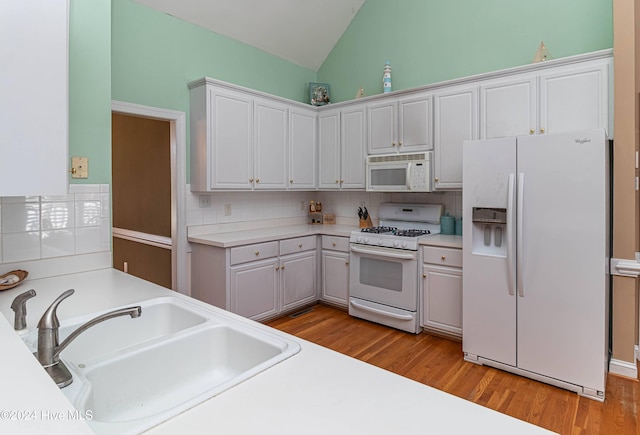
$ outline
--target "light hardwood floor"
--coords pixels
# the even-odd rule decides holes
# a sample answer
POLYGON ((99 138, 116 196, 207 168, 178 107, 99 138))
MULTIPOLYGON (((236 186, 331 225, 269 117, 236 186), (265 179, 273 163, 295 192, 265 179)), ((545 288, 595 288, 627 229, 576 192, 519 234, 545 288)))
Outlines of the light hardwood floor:
POLYGON ((464 361, 460 342, 425 333, 414 335, 355 318, 342 310, 319 304, 310 311, 293 318, 288 316, 266 323, 275 328, 465 399, 561 434, 623 434, 640 435, 640 425, 638 411, 640 404, 640 386, 637 381, 613 375, 608 375, 606 397, 604 403, 581 397, 575 393, 485 366, 480 366, 464 361))

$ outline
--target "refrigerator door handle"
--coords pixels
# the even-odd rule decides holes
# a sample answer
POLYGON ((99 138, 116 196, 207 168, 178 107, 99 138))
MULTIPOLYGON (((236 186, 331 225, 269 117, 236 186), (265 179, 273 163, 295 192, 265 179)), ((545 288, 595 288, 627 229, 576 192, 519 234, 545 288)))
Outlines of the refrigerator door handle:
POLYGON ((514 206, 515 174, 509 174, 508 189, 508 197, 507 206, 508 212, 506 233, 507 247, 507 267, 508 291, 511 296, 515 295, 515 290, 516 286, 514 274, 514 254, 513 249, 514 245, 513 228, 515 213, 514 206))
POLYGON ((523 214, 524 194, 524 173, 520 173, 518 177, 517 213, 517 219, 516 223, 517 229, 517 250, 516 257, 517 255, 516 263, 517 267, 516 269, 518 293, 520 297, 524 297, 524 283, 523 260, 524 243, 523 234, 523 220, 524 212, 523 214))

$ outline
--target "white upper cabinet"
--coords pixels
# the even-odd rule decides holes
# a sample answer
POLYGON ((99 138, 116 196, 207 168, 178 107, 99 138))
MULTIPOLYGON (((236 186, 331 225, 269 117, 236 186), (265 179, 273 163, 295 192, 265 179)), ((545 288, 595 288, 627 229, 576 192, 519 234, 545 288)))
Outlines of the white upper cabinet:
POLYGON ((287 173, 288 169, 288 125, 289 117, 288 108, 284 105, 261 99, 254 99, 255 130, 254 137, 254 160, 253 181, 255 189, 275 189, 286 190, 288 183, 287 173))
POLYGON ((480 86, 481 122, 480 133, 482 139, 510 136, 566 132, 585 129, 602 128, 608 131, 609 123, 609 88, 611 59, 601 59, 559 66, 542 70, 485 81, 480 86))
POLYGON ((2 65, 0 69, 0 141, 2 157, 0 163, 0 196, 66 195, 68 187, 68 0, 3 0, 0 4, 0 55, 2 65))
POLYGON ((434 183, 436 189, 462 189, 462 145, 465 140, 473 140, 478 138, 478 86, 463 86, 448 88, 436 93, 434 97, 435 105, 435 122, 434 183))
POLYGON ((309 190, 317 188, 316 176, 317 172, 317 162, 316 157, 317 153, 316 140, 317 136, 316 127, 316 111, 293 108, 289 112, 289 189, 304 189, 309 190))
POLYGON ((410 152, 433 149, 432 134, 432 98, 430 93, 422 93, 403 98, 395 98, 390 101, 368 105, 367 109, 368 117, 368 154, 376 154, 402 152, 410 152))
POLYGON ((540 105, 538 133, 560 133, 586 129, 603 128, 608 132, 608 104, 609 100, 608 89, 611 60, 590 62, 585 64, 552 69, 540 75, 540 105))
POLYGON ((366 129, 365 112, 364 105, 339 109, 320 112, 318 120, 319 172, 320 179, 318 185, 319 189, 365 189, 365 147, 366 129))
POLYGON ((481 113, 481 138, 484 139, 522 135, 533 134, 537 127, 537 75, 526 75, 522 77, 501 79, 484 83, 480 86, 481 113))

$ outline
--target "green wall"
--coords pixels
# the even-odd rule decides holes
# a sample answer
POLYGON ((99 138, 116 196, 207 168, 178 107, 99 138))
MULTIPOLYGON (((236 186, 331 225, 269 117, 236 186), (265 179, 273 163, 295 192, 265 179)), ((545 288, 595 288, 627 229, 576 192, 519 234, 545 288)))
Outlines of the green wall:
POLYGON ((110 183, 111 177, 111 0, 70 0, 69 48, 69 162, 72 155, 89 157, 89 179, 70 179, 72 183, 110 183))
POLYGON ((331 85, 331 101, 336 102, 352 99, 360 86, 364 86, 365 96, 382 93, 382 77, 384 62, 388 59, 392 67, 393 90, 400 90, 460 77, 531 63, 539 44, 543 40, 553 58, 557 58, 609 48, 613 47, 612 0, 394 0, 367 0, 318 72, 317 80, 331 85))

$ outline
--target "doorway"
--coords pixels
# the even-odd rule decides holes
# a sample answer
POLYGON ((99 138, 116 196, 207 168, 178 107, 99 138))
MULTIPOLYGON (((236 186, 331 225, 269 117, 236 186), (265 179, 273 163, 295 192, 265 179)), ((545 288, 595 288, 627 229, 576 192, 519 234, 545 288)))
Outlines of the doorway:
POLYGON ((112 102, 112 165, 113 267, 144 279, 189 295, 185 214, 186 156, 185 113, 122 102, 112 102))

